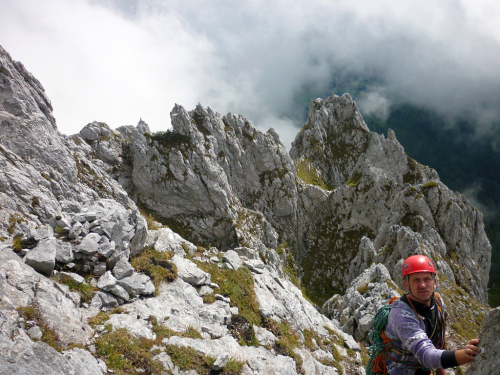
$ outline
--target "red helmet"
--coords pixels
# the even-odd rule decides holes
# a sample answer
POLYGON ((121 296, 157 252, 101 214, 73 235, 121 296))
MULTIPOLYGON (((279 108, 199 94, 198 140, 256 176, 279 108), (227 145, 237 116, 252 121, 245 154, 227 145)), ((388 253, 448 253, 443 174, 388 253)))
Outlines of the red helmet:
POLYGON ((421 272, 428 272, 436 274, 436 271, 433 262, 427 257, 423 255, 414 255, 409 257, 405 260, 403 264, 402 271, 403 278, 410 274, 421 272))

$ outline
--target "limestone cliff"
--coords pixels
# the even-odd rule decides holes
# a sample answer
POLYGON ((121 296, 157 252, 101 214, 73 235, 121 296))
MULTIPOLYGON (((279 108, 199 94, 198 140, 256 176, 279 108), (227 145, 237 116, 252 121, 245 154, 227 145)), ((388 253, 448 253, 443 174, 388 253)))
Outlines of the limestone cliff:
POLYGON ((254 374, 270 373, 307 374, 363 373, 364 343, 374 312, 392 296, 403 292, 399 274, 403 259, 414 253, 425 253, 437 263, 442 295, 450 311, 452 345, 460 345, 470 335, 478 334, 487 306, 486 288, 492 251, 483 228, 482 215, 461 195, 442 185, 436 172, 408 157, 392 131, 386 137, 370 132, 349 94, 311 101, 308 120, 295 139, 289 154, 274 129, 261 133, 245 117, 229 113, 224 116, 200 105, 190 112, 177 104, 171 112, 172 130, 153 134, 145 122, 113 130, 99 121, 86 125, 78 134, 67 137, 58 132, 50 103, 41 84, 0 46, 0 292, 0 374, 98 374, 113 366, 115 371, 185 374, 190 370, 179 358, 186 355, 200 365, 191 371, 254 374), (116 362, 108 345, 117 340, 123 344, 113 350, 127 360, 116 362), (81 347, 68 350, 72 343, 81 347))

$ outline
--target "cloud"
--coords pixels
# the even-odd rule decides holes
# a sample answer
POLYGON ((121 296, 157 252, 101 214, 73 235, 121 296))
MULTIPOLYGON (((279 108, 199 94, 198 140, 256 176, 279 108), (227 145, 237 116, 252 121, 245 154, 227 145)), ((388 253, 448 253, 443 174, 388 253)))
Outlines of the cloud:
POLYGON ((77 0, 15 1, 1 0, 0 28, 3 46, 42 82, 53 102, 59 127, 63 133, 75 133, 92 120, 107 121, 112 127, 136 123, 141 116, 155 130, 165 129, 170 123, 169 112, 176 102, 191 110, 198 101, 222 113, 230 112, 243 114, 263 131, 274 124, 288 147, 303 119, 304 106, 310 98, 328 93, 334 79, 340 75, 371 77, 375 83, 359 99, 361 111, 385 118, 394 99, 428 107, 448 116, 464 113, 473 114, 484 128, 499 118, 500 86, 500 4, 484 0, 471 2, 464 0, 423 0, 418 3, 362 0, 356 1, 260 1, 237 2, 217 0, 207 1, 192 0, 188 1, 77 0))
POLYGON ((476 182, 470 186, 466 188, 461 192, 470 202, 476 209, 482 213, 484 222, 489 222, 497 218, 499 213, 497 208, 491 204, 488 206, 484 205, 478 196, 483 189, 479 183, 480 182, 476 182))
POLYGON ((365 115, 373 115, 377 117, 383 121, 386 121, 390 114, 390 107, 392 103, 390 99, 386 96, 384 88, 380 87, 375 87, 361 93, 357 101, 357 104, 361 112, 365 115))

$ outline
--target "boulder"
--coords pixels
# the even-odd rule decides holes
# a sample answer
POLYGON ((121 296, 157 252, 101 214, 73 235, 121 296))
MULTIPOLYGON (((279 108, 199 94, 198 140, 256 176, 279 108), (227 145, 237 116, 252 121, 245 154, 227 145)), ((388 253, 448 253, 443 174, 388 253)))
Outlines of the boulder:
POLYGON ((51 238, 54 236, 54 232, 52 227, 49 225, 45 225, 38 228, 38 229, 35 236, 35 241, 40 241, 44 239, 51 238))
POLYGON ((75 259, 72 245, 61 241, 57 241, 56 255, 56 259, 58 262, 65 263, 69 263, 73 261, 75 259))
POLYGON ((36 247, 27 254, 25 259, 27 264, 34 268, 36 271, 45 275, 51 275, 52 272, 55 266, 56 257, 57 253, 57 241, 54 237, 50 238, 50 237, 42 240, 38 243, 36 247))
POLYGON ((172 262, 177 266, 177 273, 178 277, 187 282, 193 285, 199 286, 204 285, 210 285, 210 281, 211 275, 205 272, 196 266, 196 264, 187 259, 181 257, 176 255, 172 258, 172 262))
POLYGON ((274 346, 275 342, 277 341, 277 337, 272 333, 264 328, 261 327, 253 326, 256 338, 259 344, 263 346, 274 346))
POLYGON ((215 371, 222 371, 225 367, 229 361, 229 357, 227 353, 221 353, 216 359, 216 360, 212 366, 212 369, 215 371))
POLYGON ((147 295, 154 293, 155 289, 154 285, 150 280, 149 276, 143 274, 135 273, 133 275, 120 279, 115 282, 122 287, 132 296, 147 295))
POLYGON ((130 299, 130 297, 127 291, 122 287, 118 285, 115 285, 110 288, 109 287, 109 292, 120 298, 125 301, 129 301, 130 299))
POLYGON ((236 270, 240 268, 242 263, 241 262, 239 255, 233 250, 229 250, 224 253, 224 254, 222 258, 223 263, 227 263, 231 266, 230 269, 236 270))
POLYGON ((99 248, 99 242, 101 238, 101 236, 95 233, 88 233, 83 239, 79 245, 77 246, 76 251, 82 253, 86 255, 96 253, 99 248))
POLYGON ((121 279, 132 275, 134 271, 134 269, 128 261, 124 258, 120 258, 120 259, 116 264, 113 269, 113 273, 114 275, 117 279, 121 279))
POLYGON ((98 279, 97 288, 107 291, 111 290, 117 283, 117 280, 110 271, 108 271, 98 279))
POLYGON ((186 247, 190 253, 194 253, 197 247, 190 242, 184 239, 178 234, 174 232, 169 228, 160 228, 154 236, 157 236, 153 246, 156 251, 162 252, 166 252, 171 251, 178 255, 182 257, 186 254, 186 247))

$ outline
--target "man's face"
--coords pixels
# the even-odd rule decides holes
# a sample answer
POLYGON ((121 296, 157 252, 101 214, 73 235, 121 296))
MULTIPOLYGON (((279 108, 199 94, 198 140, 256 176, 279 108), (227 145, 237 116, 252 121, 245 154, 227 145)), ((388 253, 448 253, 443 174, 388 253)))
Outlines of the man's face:
POLYGON ((410 274, 408 280, 408 284, 404 279, 405 288, 411 292, 411 296, 417 300, 423 303, 427 303, 430 299, 437 285, 437 282, 433 274, 426 272, 420 272, 418 273, 410 274))

